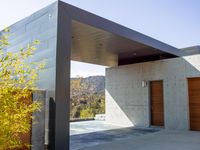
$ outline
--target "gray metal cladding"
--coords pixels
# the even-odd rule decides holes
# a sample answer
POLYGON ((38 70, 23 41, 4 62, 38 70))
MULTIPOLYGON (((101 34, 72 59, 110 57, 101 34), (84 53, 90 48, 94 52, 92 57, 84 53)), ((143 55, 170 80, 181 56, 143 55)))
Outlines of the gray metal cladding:
POLYGON ((37 62, 45 60, 46 64, 45 69, 39 73, 39 80, 37 84, 39 88, 44 89, 51 89, 55 88, 55 71, 56 51, 56 47, 57 25, 57 10, 58 12, 57 2, 56 2, 51 5, 47 7, 16 23, 10 26, 9 39, 10 45, 7 49, 7 51, 11 52, 15 52, 24 47, 28 44, 33 42, 35 40, 39 40, 40 44, 37 46, 37 50, 34 55, 30 58, 30 61, 34 61, 37 62))

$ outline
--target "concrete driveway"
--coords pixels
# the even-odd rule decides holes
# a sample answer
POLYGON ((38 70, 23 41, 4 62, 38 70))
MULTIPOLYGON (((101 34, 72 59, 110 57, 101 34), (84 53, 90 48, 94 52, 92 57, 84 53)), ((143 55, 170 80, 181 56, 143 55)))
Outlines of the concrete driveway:
POLYGON ((200 150, 200 132, 190 131, 176 131, 160 129, 145 129, 125 128, 119 126, 108 124, 104 121, 86 121, 82 122, 76 122, 70 123, 70 150, 200 150))
POLYGON ((160 130, 156 129, 136 129, 132 127, 126 128, 119 126, 108 124, 104 121, 98 121, 94 120, 96 121, 90 121, 76 122, 70 123, 70 150, 75 150, 88 149, 89 147, 98 146, 98 147, 104 144, 108 143, 112 144, 116 141, 120 141, 124 139, 133 139, 139 136, 142 136, 147 134, 151 134, 160 130))
POLYGON ((146 135, 131 138, 115 141, 108 143, 86 148, 80 149, 83 150, 200 150, 200 132, 186 131, 174 131, 163 130, 149 134, 144 134, 146 135))

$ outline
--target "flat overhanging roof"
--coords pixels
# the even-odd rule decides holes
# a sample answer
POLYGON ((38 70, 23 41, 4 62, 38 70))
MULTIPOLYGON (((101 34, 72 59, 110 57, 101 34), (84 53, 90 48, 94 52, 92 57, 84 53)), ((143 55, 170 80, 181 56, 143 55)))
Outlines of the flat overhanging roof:
POLYGON ((174 47, 164 43, 140 33, 130 29, 108 20, 78 8, 65 3, 61 2, 60 9, 62 9, 71 17, 72 21, 72 40, 71 59, 77 61, 102 65, 109 66, 113 66, 134 63, 163 59, 167 58, 171 58, 183 55, 181 51, 174 47))
MULTIPOLYGON (((15 24, 11 26, 10 41, 13 45, 6 50, 10 52, 15 52, 17 48, 26 46, 27 42, 31 42, 35 39, 41 40, 41 44, 38 49, 39 49, 30 60, 34 62, 41 61, 42 59, 46 59, 46 65, 44 71, 39 74, 39 79, 37 85, 38 89, 43 89, 45 93, 44 99, 45 98, 49 104, 49 108, 54 108, 49 113, 49 119, 53 126, 49 126, 48 130, 44 131, 51 131, 47 140, 48 134, 44 139, 48 141, 49 146, 56 150, 69 150, 69 121, 70 99, 70 60, 74 60, 84 62, 108 66, 121 65, 135 63, 183 56, 184 51, 183 51, 147 36, 100 17, 60 1, 58 1, 15 24)), ((43 135, 37 138, 41 141, 39 146, 44 147, 44 141, 43 135)), ((44 116, 44 110, 40 113, 44 116)), ((33 137, 36 132, 33 132, 33 137)), ((1 31, 0 34, 4 34, 1 31)))

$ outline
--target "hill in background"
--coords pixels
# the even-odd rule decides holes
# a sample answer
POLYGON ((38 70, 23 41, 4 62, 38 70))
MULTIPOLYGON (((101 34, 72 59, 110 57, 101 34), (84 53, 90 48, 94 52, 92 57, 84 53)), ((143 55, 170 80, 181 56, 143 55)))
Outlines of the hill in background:
POLYGON ((81 78, 83 77, 71 78, 71 96, 73 96, 77 94, 90 93, 88 94, 100 93, 104 92, 105 88, 105 76, 89 76, 91 77, 81 78))
POLYGON ((92 76, 85 78, 79 77, 75 78, 71 78, 71 90, 70 94, 71 100, 71 107, 70 105, 71 110, 70 117, 73 118, 89 118, 93 117, 97 114, 105 113, 105 77, 103 76, 92 76))

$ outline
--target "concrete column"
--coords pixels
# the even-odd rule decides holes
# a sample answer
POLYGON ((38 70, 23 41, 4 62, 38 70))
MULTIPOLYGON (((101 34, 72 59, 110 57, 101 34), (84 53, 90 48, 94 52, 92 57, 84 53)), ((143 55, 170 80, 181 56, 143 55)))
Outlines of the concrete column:
POLYGON ((38 101, 42 103, 42 106, 40 111, 32 113, 34 114, 32 115, 36 118, 35 119, 32 123, 32 128, 31 139, 31 143, 33 146, 32 145, 31 150, 44 150, 44 141, 45 125, 45 105, 46 107, 45 101, 46 95, 46 91, 35 91, 33 94, 33 101, 37 100, 38 101))

